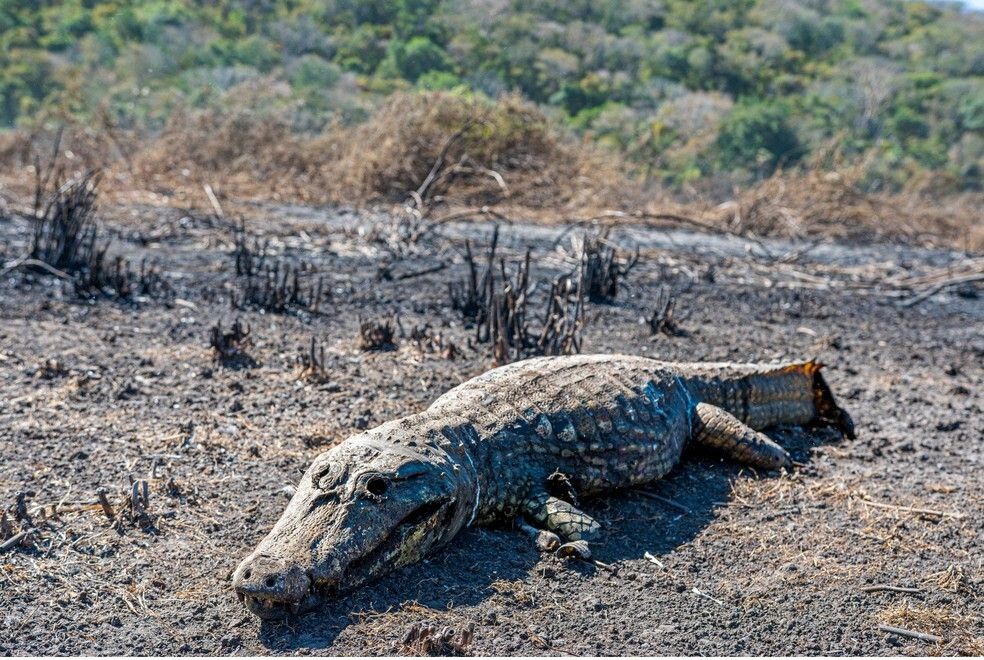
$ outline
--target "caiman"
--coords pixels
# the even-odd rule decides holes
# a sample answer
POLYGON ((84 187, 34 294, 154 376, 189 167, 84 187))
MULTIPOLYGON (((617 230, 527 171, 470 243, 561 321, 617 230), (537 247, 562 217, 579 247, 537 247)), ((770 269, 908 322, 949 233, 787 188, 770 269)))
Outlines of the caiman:
POLYGON ((778 425, 831 424, 853 439, 853 422, 837 404, 815 361, 777 365, 716 363, 669 363, 621 354, 534 358, 497 368, 449 390, 425 410, 355 435, 317 457, 302 478, 281 519, 233 574, 234 587, 251 612, 263 618, 279 618, 312 608, 333 595, 356 588, 388 572, 416 561, 447 543, 467 525, 514 519, 542 550, 579 549, 599 533, 599 524, 577 507, 578 497, 651 483, 674 469, 688 441, 710 446, 743 463, 766 469, 790 468, 790 454, 759 430, 778 425))

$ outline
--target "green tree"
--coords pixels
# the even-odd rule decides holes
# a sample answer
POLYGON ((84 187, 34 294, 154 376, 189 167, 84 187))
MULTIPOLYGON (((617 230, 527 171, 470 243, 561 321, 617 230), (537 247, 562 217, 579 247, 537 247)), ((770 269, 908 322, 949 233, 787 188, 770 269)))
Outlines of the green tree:
POLYGON ((781 105, 765 102, 750 102, 737 105, 722 122, 716 143, 722 168, 741 167, 765 176, 771 174, 777 166, 791 164, 802 156, 803 148, 796 134, 788 123, 788 109, 781 105))
POLYGON ((381 67, 383 73, 392 77, 397 75, 411 82, 416 82, 423 74, 433 71, 447 71, 451 70, 451 64, 444 50, 435 44, 428 37, 414 37, 405 43, 395 40, 391 41, 386 60, 381 67))

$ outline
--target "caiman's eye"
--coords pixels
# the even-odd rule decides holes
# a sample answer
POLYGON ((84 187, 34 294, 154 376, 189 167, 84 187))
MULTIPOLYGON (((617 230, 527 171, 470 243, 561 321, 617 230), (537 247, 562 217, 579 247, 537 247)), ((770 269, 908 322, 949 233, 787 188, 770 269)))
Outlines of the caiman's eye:
POLYGON ((389 484, 386 478, 379 476, 373 476, 366 483, 366 490, 371 494, 377 496, 383 495, 386 491, 389 484))
POLYGON ((332 474, 332 465, 328 465, 316 473, 312 475, 312 485, 316 488, 325 491, 333 490, 333 488, 336 484, 337 479, 336 475, 332 474))

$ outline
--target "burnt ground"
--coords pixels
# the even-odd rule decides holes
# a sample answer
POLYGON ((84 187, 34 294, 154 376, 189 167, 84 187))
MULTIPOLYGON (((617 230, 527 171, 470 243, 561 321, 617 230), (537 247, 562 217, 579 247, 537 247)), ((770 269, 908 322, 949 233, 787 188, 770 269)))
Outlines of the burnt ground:
MULTIPOLYGON (((234 270, 230 223, 173 209, 135 206, 103 209, 104 232, 115 237, 111 251, 158 262, 172 291, 134 300, 80 300, 56 277, 17 270, 0 280, 0 504, 7 510, 8 531, 34 528, 24 542, 0 553, 0 654, 381 654, 406 652, 400 641, 412 624, 475 628, 472 654, 959 654, 984 652, 982 589, 984 308, 974 289, 943 292, 907 309, 896 305, 902 284, 974 256, 893 246, 802 246, 656 229, 615 232, 611 238, 628 248, 642 244, 642 258, 613 305, 589 304, 583 351, 636 353, 674 360, 774 360, 816 356, 826 363, 829 382, 857 423, 859 439, 844 442, 827 430, 780 429, 773 432, 801 464, 792 474, 759 473, 695 451, 653 491, 687 510, 628 491, 588 502, 585 508, 603 522, 607 533, 594 552, 613 569, 539 556, 524 537, 510 529, 470 529, 433 558, 285 625, 262 624, 244 610, 229 587, 231 572, 278 518, 296 481, 314 456, 358 428, 416 411, 447 389, 491 366, 488 345, 469 346, 471 334, 448 304, 447 282, 463 278, 463 236, 486 242, 488 224, 442 226, 415 246, 401 242, 386 216, 331 210, 249 207, 249 229, 270 239, 270 251, 287 260, 306 260, 323 275, 333 294, 318 315, 231 309, 228 296, 242 285, 234 270), (460 350, 453 359, 403 338, 394 351, 364 353, 355 345, 359 318, 382 319, 398 313, 405 330, 427 323, 460 350), (207 344, 211 326, 240 316, 251 330, 248 358, 220 365, 207 344), (651 336, 645 324, 660 286, 672 287, 682 336, 651 336), (300 380, 297 359, 314 336, 325 349, 326 377, 320 383, 300 380), (149 481, 147 514, 134 520, 127 509, 131 478, 149 481), (882 623, 940 636, 940 645, 886 634, 882 623), (111 523, 95 498, 104 487, 116 521, 111 523), (444 260, 453 264, 443 271, 400 279, 444 260), (863 590, 881 584, 909 588, 911 592, 863 590), (377 277, 385 262, 392 279, 377 277)), ((542 283, 570 265, 552 244, 560 229, 503 225, 502 254, 512 261, 533 247, 533 277, 542 283)), ((0 258, 8 262, 25 251, 28 225, 16 218, 0 220, 0 258)))

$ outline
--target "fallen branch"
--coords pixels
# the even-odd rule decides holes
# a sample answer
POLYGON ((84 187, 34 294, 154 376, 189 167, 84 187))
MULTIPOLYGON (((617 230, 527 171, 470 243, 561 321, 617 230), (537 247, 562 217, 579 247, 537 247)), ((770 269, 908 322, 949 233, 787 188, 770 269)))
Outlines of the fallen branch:
POLYGON ((639 489, 637 492, 646 497, 666 504, 686 514, 691 514, 692 512, 689 508, 675 501, 648 491, 639 489))
POLYGON ((4 552, 17 546, 28 536, 33 533, 34 529, 27 529, 16 534, 9 539, 0 544, 0 552, 4 552))
POLYGON ((430 188, 439 175, 441 170, 444 166, 448 153, 455 143, 459 141, 464 135, 478 120, 470 119, 464 123, 461 127, 446 140, 430 170, 425 178, 421 183, 416 190, 409 193, 413 198, 418 210, 422 209, 430 188))
POLYGON ((950 278, 942 281, 928 288, 909 298, 897 303, 899 307, 907 308, 915 305, 925 300, 933 295, 953 286, 981 281, 984 281, 984 273, 973 274, 950 278))
POLYGON ((389 278, 394 281, 400 281, 414 278, 442 271, 448 267, 448 263, 443 262, 434 266, 415 271, 412 271, 398 275, 390 275, 389 278))
POLYGON ((557 246, 568 232, 577 227, 587 224, 594 224, 601 220, 627 219, 636 221, 646 227, 654 226, 646 221, 667 221, 690 226, 709 233, 737 237, 751 242, 758 246, 767 254, 771 254, 763 242, 753 237, 707 223, 687 216, 671 213, 657 213, 639 210, 631 211, 610 210, 590 217, 572 220, 566 229, 554 240, 553 247, 557 246))
POLYGON ((658 566, 659 568, 664 569, 666 568, 664 563, 648 551, 647 550, 644 554, 644 559, 658 566))
POLYGON ((67 273, 54 267, 39 259, 30 258, 25 255, 5 265, 2 271, 0 271, 0 277, 6 276, 10 272, 20 267, 35 267, 40 268, 53 275, 62 279, 69 280, 73 278, 67 273))
POLYGON ((722 606, 725 606, 725 603, 718 599, 712 596, 707 593, 702 591, 696 587, 691 588, 691 592, 697 595, 708 599, 722 606))
POLYGON ((613 573, 617 572, 617 568, 614 566, 603 562, 597 559, 590 559, 591 563, 597 567, 613 573))
POLYGON ((224 218, 225 215, 217 197, 212 187, 209 183, 204 183, 203 186, 204 191, 215 213, 218 218, 224 218))
POLYGON ((938 644, 942 642, 942 638, 935 635, 884 625, 879 625, 878 628, 882 631, 888 633, 932 643, 938 644))
POLYGON ((893 586, 893 585, 878 584, 864 587, 862 587, 861 591, 866 593, 883 592, 892 592, 912 594, 916 594, 921 593, 921 589, 917 588, 893 586))
POLYGON ((949 512, 930 509, 907 506, 900 506, 877 502, 865 499, 858 500, 865 504, 878 508, 900 511, 901 512, 913 513, 938 517, 949 517, 959 519, 965 518, 964 514, 957 512, 949 512))
POLYGON ((481 215, 490 217, 503 222, 509 222, 508 218, 488 205, 477 208, 467 209, 460 211, 454 212, 446 216, 432 221, 431 226, 432 226, 470 217, 470 216, 481 215))

